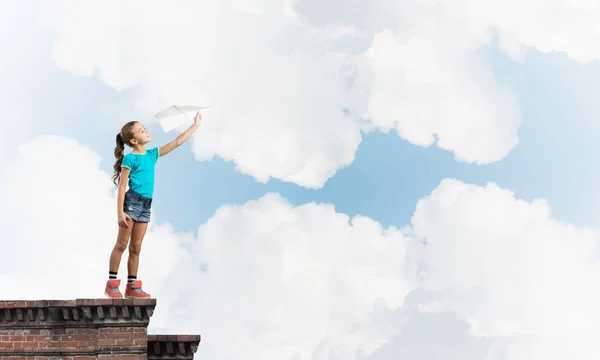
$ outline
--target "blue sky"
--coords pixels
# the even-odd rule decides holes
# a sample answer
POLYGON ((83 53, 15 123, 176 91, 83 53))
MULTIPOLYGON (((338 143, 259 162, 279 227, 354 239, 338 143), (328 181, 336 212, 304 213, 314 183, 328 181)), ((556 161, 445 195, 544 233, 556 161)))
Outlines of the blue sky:
MULTIPOLYGON (((352 164, 338 172, 321 190, 311 190, 273 180, 263 185, 246 176, 236 173, 232 164, 217 160, 212 163, 194 163, 192 156, 182 151, 164 163, 158 179, 158 190, 185 189, 190 198, 181 200, 166 196, 158 200, 176 216, 168 221, 192 231, 199 218, 202 222, 213 213, 210 209, 228 203, 241 203, 260 196, 266 192, 279 192, 295 204, 313 201, 335 204, 338 211, 352 215, 359 214, 371 217, 386 225, 402 226, 410 221, 416 201, 430 192, 446 176, 481 185, 491 181, 513 190, 517 197, 529 200, 536 198, 547 198, 556 219, 583 225, 597 225, 598 203, 596 185, 600 179, 594 163, 600 149, 597 140, 599 106, 593 95, 594 79, 600 81, 600 66, 596 63, 585 66, 576 64, 559 54, 546 55, 532 54, 524 64, 515 64, 493 49, 487 50, 500 81, 508 86, 517 94, 523 117, 523 124, 519 131, 520 143, 504 161, 486 165, 467 164, 454 161, 452 155, 435 147, 423 148, 409 144, 393 134, 371 133, 365 137, 352 164), (185 202, 189 206, 181 206, 179 202, 185 202), (182 185, 170 187, 175 182, 182 185), (163 187, 160 183, 170 183, 163 187)), ((169 136, 161 135, 159 126, 153 126, 156 141, 167 141, 169 136)))
MULTIPOLYGON (((596 63, 581 65, 570 60, 564 55, 531 53, 525 63, 515 63, 499 52, 495 46, 489 46, 485 51, 499 80, 516 95, 523 119, 519 132, 520 142, 506 159, 492 164, 481 165, 456 162, 451 154, 436 147, 422 148, 402 140, 393 132, 386 134, 375 132, 364 136, 354 162, 341 170, 320 189, 314 190, 272 179, 266 185, 236 171, 233 164, 217 158, 210 162, 195 162, 188 143, 168 157, 161 159, 156 181, 157 191, 156 207, 160 209, 157 220, 170 222, 183 231, 195 231, 199 223, 206 221, 220 205, 234 203, 243 203, 269 192, 279 192, 296 205, 311 201, 331 203, 341 212, 351 215, 359 214, 368 216, 386 225, 402 226, 409 222, 417 200, 426 195, 446 176, 481 185, 491 181, 513 190, 517 197, 529 200, 536 198, 547 198, 555 218, 581 225, 597 225, 599 208, 596 185, 600 178, 594 165, 599 157, 596 133, 599 127, 596 117, 600 110, 593 91, 596 81, 600 81, 600 66, 596 63)), ((119 128, 103 126, 107 117, 122 119, 123 123, 137 117, 131 105, 136 89, 118 92, 100 83, 94 78, 77 77, 57 69, 49 56, 36 59, 39 67, 23 79, 22 93, 9 95, 29 97, 33 91, 44 102, 27 109, 14 109, 18 113, 35 117, 51 116, 69 120, 58 129, 46 120, 21 137, 30 139, 43 134, 72 136, 102 156, 102 169, 111 173, 114 135, 119 128)), ((156 122, 139 119, 147 124, 156 145, 162 145, 176 136, 175 132, 164 134, 156 122)), ((46 54, 51 50, 43 47, 28 54, 46 54)))
POLYGON ((132 8, 119 3, 62 1, 48 3, 42 12, 17 1, 7 2, 10 20, 0 23, 0 105, 4 112, 0 133, 4 148, 0 156, 0 246, 12 250, 0 253, 1 298, 94 298, 106 279, 106 265, 117 231, 114 187, 110 184, 115 136, 124 123, 136 118, 146 125, 158 147, 173 139, 178 133, 164 133, 150 115, 171 100, 215 105, 192 140, 158 162, 152 222, 145 240, 140 270, 146 289, 160 299, 161 308, 153 315, 151 333, 201 333, 210 340, 200 345, 203 359, 324 359, 335 354, 347 360, 438 359, 437 348, 449 359, 480 360, 482 352, 497 360, 562 359, 600 353, 598 312, 600 267, 598 143, 600 104, 596 99, 600 73, 595 29, 600 6, 559 2, 433 2, 355 1, 365 12, 335 12, 346 4, 333 1, 328 8, 312 6, 310 0, 272 1, 141 2, 132 8), (507 131, 513 118, 509 108, 514 100, 520 112, 519 142, 505 158, 490 162, 491 153, 507 148, 509 140, 488 129, 507 131), (414 145, 433 133, 440 133, 452 149, 414 145), (347 89, 339 77, 349 66, 359 69, 354 88, 347 89), (519 63, 500 49, 527 48, 526 59, 519 63), (59 289, 50 281, 66 274, 78 285, 59 289), (356 148, 355 138, 364 123, 374 127, 356 148), (286 162, 307 165, 286 180, 286 162), (455 151, 486 165, 455 161, 455 151), (405 347, 415 336, 427 346, 405 347), (404 128, 404 137, 380 129, 404 128), (342 116, 342 108, 352 108, 351 117, 342 116), (213 157, 211 161, 195 161, 195 156, 213 157), (365 115, 369 121, 359 122, 353 115, 365 115), (274 175, 266 184, 256 178, 274 175), (45 24, 38 16, 48 10, 45 24), (197 20, 196 14, 216 14, 197 20))

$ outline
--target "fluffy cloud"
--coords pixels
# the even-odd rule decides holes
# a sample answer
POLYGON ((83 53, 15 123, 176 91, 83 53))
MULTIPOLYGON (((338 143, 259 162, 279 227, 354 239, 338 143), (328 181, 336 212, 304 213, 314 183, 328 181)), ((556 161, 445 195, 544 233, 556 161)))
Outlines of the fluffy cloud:
MULTIPOLYGON (((221 207, 210 220, 199 228, 198 239, 191 252, 202 257, 208 265, 208 272, 203 282, 187 296, 184 305, 193 314, 203 314, 192 318, 182 316, 178 323, 189 331, 202 327, 209 338, 219 339, 218 343, 207 345, 222 347, 221 342, 230 342, 232 352, 224 358, 237 358, 242 354, 259 359, 277 359, 293 357, 323 359, 335 354, 341 358, 351 358, 359 348, 370 353, 389 338, 388 329, 377 316, 379 301, 394 309, 400 307, 409 288, 408 280, 404 277, 407 239, 399 230, 383 228, 373 220, 362 217, 349 218, 345 215, 336 213, 332 205, 310 204, 294 207, 275 194, 268 194, 258 200, 239 205, 221 207)), ((185 272, 193 271, 198 265, 194 261, 185 272)))
MULTIPOLYGON (((278 13, 255 15, 233 10, 227 1, 166 3, 161 1, 84 3, 60 0, 47 16, 56 30, 56 41, 53 54, 58 66, 79 76, 90 76, 97 73, 105 83, 117 89, 139 85, 142 94, 138 104, 141 114, 149 118, 154 112, 172 104, 209 104, 213 106, 196 138, 194 151, 198 159, 210 159, 215 155, 235 162, 239 170, 265 183, 271 176, 308 187, 320 187, 338 168, 351 163, 361 139, 360 124, 343 111, 354 96, 352 91, 347 91, 345 75, 340 73, 340 65, 353 60, 344 54, 323 54, 295 50, 296 38, 303 36, 302 26, 278 13)), ((236 9, 257 8, 258 2, 236 2, 236 9)))
MULTIPOLYGON (((295 359, 359 359, 380 360, 401 357, 429 360, 438 358, 499 360, 562 359, 569 355, 583 360, 600 355, 598 301, 597 233, 593 230, 576 228, 552 219, 547 203, 542 200, 527 202, 515 198, 511 192, 492 184, 480 187, 447 178, 428 196, 418 202, 410 225, 403 229, 384 228, 374 220, 359 216, 352 218, 336 212, 332 205, 310 203, 295 207, 274 193, 244 204, 223 206, 193 234, 179 234, 168 224, 152 224, 144 244, 140 273, 148 289, 160 300, 150 331, 202 333, 206 340, 199 350, 204 358, 295 359)), ((17 158, 6 170, 1 180, 0 207, 3 239, 10 239, 11 250, 0 252, 0 270, 4 286, 0 298, 67 298, 100 296, 107 271, 108 255, 116 237, 115 197, 109 174, 99 170, 99 156, 70 138, 42 137, 21 147, 17 158)))
POLYGON ((562 52, 583 64, 599 57, 595 24, 600 8, 595 1, 485 1, 363 0, 341 1, 291 0, 263 1, 259 0, 151 2, 97 2, 93 4, 66 0, 56 2, 47 14, 56 35, 54 54, 58 66, 77 75, 88 76, 98 74, 105 83, 117 89, 138 85, 142 95, 138 102, 139 112, 146 116, 163 106, 174 102, 209 103, 215 106, 194 146, 196 157, 203 160, 217 156, 235 163, 239 170, 263 182, 272 177, 317 189, 340 168, 352 162, 361 138, 360 130, 396 131, 401 138, 419 146, 436 146, 454 153, 456 160, 484 164, 501 160, 517 145, 520 114, 514 99, 496 79, 481 50, 497 38, 499 48, 516 61, 523 61, 528 51, 562 52))
MULTIPOLYGON (((215 106, 197 135, 193 150, 200 161, 216 156, 235 163, 239 170, 263 182, 271 177, 317 189, 340 168, 350 164, 361 141, 361 132, 371 129, 385 131, 395 130, 401 137, 419 146, 430 146, 435 143, 443 149, 454 152, 457 160, 484 164, 503 159, 518 142, 519 112, 514 100, 496 80, 482 55, 475 51, 490 42, 492 23, 478 13, 486 7, 460 3, 450 7, 444 2, 426 4, 412 0, 402 6, 390 1, 353 1, 352 5, 364 11, 338 11, 351 8, 345 3, 316 6, 314 1, 248 1, 108 2, 55 1, 45 19, 56 35, 53 55, 59 67, 79 76, 97 75, 107 84, 117 89, 140 86, 139 113, 149 118, 153 112, 173 103, 208 104, 215 106)), ((519 42, 507 30, 501 46, 517 54, 519 42)))
MULTIPOLYGON (((68 299, 86 297, 97 298, 103 296, 102 284, 107 277, 109 255, 116 239, 117 229, 116 220, 115 189, 108 174, 99 169, 101 157, 70 138, 43 136, 18 148, 18 157, 4 168, 0 182, 0 213, 4 251, 0 252, 1 273, 15 285, 4 287, 0 294, 1 299, 30 298, 45 298, 68 299)), ((187 234, 175 234, 165 225, 152 227, 146 243, 152 244, 160 240, 160 248, 151 245, 145 250, 145 256, 140 267, 153 276, 152 283, 159 288, 169 274, 160 272, 153 264, 164 262, 171 265, 186 257, 186 252, 180 247, 187 234)), ((168 307, 172 300, 168 293, 161 302, 168 307)), ((126 258, 119 273, 126 276, 126 258)))
POLYGON ((518 142, 517 133, 520 124, 518 109, 505 89, 496 83, 491 70, 482 59, 474 55, 466 56, 445 54, 429 38, 416 36, 404 44, 399 44, 390 30, 375 35, 372 46, 366 54, 370 61, 373 73, 371 96, 369 100, 369 112, 373 124, 383 131, 395 129, 399 136, 419 146, 430 146, 435 143, 442 149, 453 151, 457 160, 469 162, 488 163, 503 159, 518 142))
MULTIPOLYGON (((31 129, 30 125, 32 121, 23 119, 31 115, 32 93, 37 93, 26 86, 27 83, 33 78, 31 68, 39 67, 37 60, 40 56, 32 52, 30 44, 26 39, 31 39, 35 32, 36 19, 15 1, 1 1, 1 10, 3 14, 10 14, 0 21, 0 54, 0 76, 3 80, 0 89, 0 108, 2 112, 2 118, 0 122, 0 143, 2 143, 2 151, 0 151, 0 165, 17 153, 13 150, 31 129)), ((36 76, 35 83, 39 84, 40 79, 36 76)))
MULTIPOLYGON (((596 230, 579 229, 552 219, 547 203, 541 199, 529 203, 515 198, 512 193, 493 184, 481 187, 447 179, 427 197, 419 201, 412 222, 414 233, 428 241, 420 257, 425 265, 423 287, 429 291, 439 293, 438 297, 422 307, 430 311, 453 311, 459 313, 471 324, 473 333, 478 336, 503 338, 513 336, 523 343, 510 345, 508 359, 563 359, 569 356, 584 359, 596 357, 600 354, 600 347, 596 340, 600 333, 598 304, 600 292, 595 285, 600 275, 597 261, 598 239, 596 230)), ((505 357, 490 357, 497 360, 505 357)))
MULTIPOLYGON (((388 339, 390 329, 376 316, 384 308, 399 308, 411 285, 404 275, 406 247, 409 240, 399 229, 384 229, 377 222, 365 217, 350 218, 336 212, 332 205, 310 204, 295 207, 276 194, 268 194, 257 200, 241 205, 222 206, 198 231, 197 236, 176 233, 169 224, 152 224, 143 246, 139 275, 146 289, 160 300, 151 327, 171 333, 202 333, 206 339, 201 356, 209 358, 229 358, 280 359, 292 356, 326 358, 330 352, 349 359, 358 348, 370 353, 388 339)), ((21 147, 17 158, 6 170, 1 186, 0 216, 10 230, 2 234, 3 239, 10 238, 11 250, 0 252, 0 272, 5 283, 11 285, 0 292, 0 299, 101 297, 107 273, 108 257, 116 237, 115 190, 110 181, 110 175, 99 169, 99 156, 70 138, 44 136, 21 147)), ((126 256, 119 271, 122 278, 126 275, 126 256)))

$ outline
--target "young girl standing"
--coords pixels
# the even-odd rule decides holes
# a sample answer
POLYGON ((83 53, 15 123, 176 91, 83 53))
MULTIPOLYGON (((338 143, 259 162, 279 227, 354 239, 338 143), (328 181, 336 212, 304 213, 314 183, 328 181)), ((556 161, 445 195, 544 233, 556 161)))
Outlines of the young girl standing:
POLYGON ((129 244, 128 273, 128 280, 125 292, 125 298, 150 298, 150 295, 142 290, 142 282, 137 279, 137 275, 141 245, 150 220, 152 199, 154 188, 154 168, 158 158, 167 154, 184 143, 200 127, 201 115, 199 111, 194 118, 194 123, 174 140, 160 148, 156 147, 148 150, 144 147, 152 140, 145 128, 137 121, 126 123, 116 137, 115 158, 113 182, 118 186, 117 208, 119 229, 116 243, 110 256, 109 271, 109 279, 106 284, 105 295, 110 298, 123 298, 119 288, 121 280, 116 278, 123 253, 129 244), (124 148, 125 144, 133 149, 131 153, 124 155, 124 148), (128 183, 129 189, 125 191, 128 183))

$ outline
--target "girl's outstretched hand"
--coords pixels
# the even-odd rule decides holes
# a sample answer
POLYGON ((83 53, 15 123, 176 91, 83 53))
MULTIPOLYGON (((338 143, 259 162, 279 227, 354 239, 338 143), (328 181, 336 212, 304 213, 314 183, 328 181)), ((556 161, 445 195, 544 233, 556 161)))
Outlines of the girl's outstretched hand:
POLYGON ((192 134, 199 128, 202 118, 202 114, 198 111, 194 118, 193 124, 186 130, 182 133, 174 140, 163 146, 159 150, 160 156, 163 156, 169 153, 176 148, 180 146, 189 139, 192 134))
POLYGON ((194 118, 194 124, 195 126, 199 126, 202 119, 202 115, 201 115, 200 111, 198 111, 194 118))
POLYGON ((129 227, 129 222, 133 221, 132 220, 126 213, 120 213, 118 217, 118 222, 120 227, 127 228, 129 227))

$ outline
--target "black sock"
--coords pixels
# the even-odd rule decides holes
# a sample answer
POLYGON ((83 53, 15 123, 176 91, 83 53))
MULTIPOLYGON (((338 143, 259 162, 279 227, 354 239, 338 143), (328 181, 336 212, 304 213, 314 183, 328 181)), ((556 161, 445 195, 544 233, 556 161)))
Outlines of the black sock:
POLYGON ((115 272, 109 271, 109 280, 112 280, 117 279, 117 272, 115 272))
POLYGON ((137 279, 137 276, 128 275, 128 279, 127 283, 129 284, 133 284, 133 281, 137 279))

